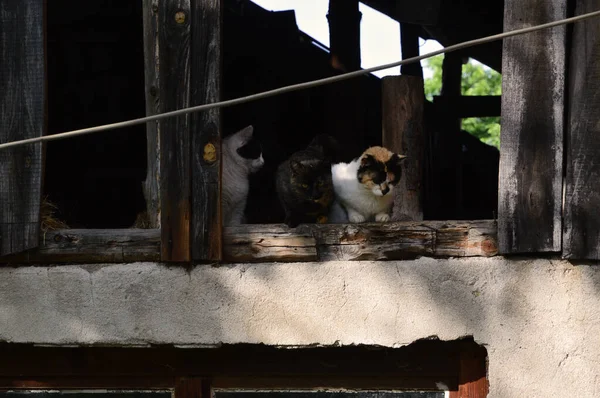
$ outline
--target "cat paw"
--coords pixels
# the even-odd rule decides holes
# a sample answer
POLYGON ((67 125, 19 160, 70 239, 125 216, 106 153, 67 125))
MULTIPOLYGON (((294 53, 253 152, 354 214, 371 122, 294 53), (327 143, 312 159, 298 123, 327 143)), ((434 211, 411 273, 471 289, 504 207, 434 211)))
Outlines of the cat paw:
POLYGON ((385 213, 380 213, 375 216, 375 221, 378 222, 386 222, 390 221, 391 218, 389 214, 385 213))
POLYGON ((348 215, 348 218, 351 223, 362 223, 366 221, 366 219, 362 214, 356 213, 352 213, 348 215))
POLYGON ((328 217, 323 215, 319 216, 318 216, 316 221, 320 224, 324 224, 327 223, 328 219, 328 217))

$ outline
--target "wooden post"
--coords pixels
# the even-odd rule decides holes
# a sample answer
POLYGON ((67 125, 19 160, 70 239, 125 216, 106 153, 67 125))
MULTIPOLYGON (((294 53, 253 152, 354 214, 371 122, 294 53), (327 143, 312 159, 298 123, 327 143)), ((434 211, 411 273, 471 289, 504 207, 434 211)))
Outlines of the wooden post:
MULTIPOLYGON (((600 259, 600 214, 598 210, 600 203, 600 165, 597 158, 600 153, 600 142, 598 138, 600 131, 598 108, 600 110, 600 65, 598 61, 600 54, 600 31, 597 18, 576 23, 573 27, 571 46, 568 92, 569 103, 568 108, 566 180, 564 229, 563 242, 563 257, 573 259, 600 259)), ((600 8, 600 0, 576 0, 575 5, 576 15, 594 11, 600 8)))
POLYGON ((330 53, 332 66, 343 71, 350 71, 359 69, 361 64, 360 43, 360 26, 361 14, 359 11, 359 0, 329 0, 329 10, 327 16, 330 32, 330 53))
MULTIPOLYGON (((431 199, 436 203, 433 207, 439 211, 438 217, 444 219, 461 219, 462 213, 462 153, 459 139, 461 127, 461 121, 455 107, 445 107, 438 115, 442 120, 435 145, 433 149, 434 153, 433 157, 437 179, 431 199)), ((462 56, 459 52, 445 53, 443 64, 441 95, 449 101, 454 101, 459 99, 461 95, 462 65, 462 56)))
MULTIPOLYGON (((529 252, 552 252, 561 250, 561 224, 562 182, 566 28, 563 26, 505 39, 503 43, 502 69, 503 73, 499 189, 498 229, 499 249, 502 254, 529 252)), ((566 18, 567 13, 567 0, 548 1, 542 0, 505 0, 504 27, 505 31, 541 24, 566 18)))
MULTIPOLYGON (((158 10, 158 0, 144 0, 143 6, 144 42, 145 82, 146 112, 147 116, 156 114, 160 111, 158 73, 159 60, 157 52, 158 48, 158 13, 154 10, 158 10)), ((143 188, 146 204, 146 210, 150 228, 160 228, 160 195, 159 188, 160 166, 159 121, 146 123, 147 149, 147 172, 143 188)))
POLYGON ((424 92, 422 79, 414 76, 389 76, 383 78, 382 87, 382 112, 383 146, 394 152, 407 156, 403 165, 403 174, 399 184, 394 191, 395 199, 392 217, 392 221, 403 221, 407 220, 418 221, 423 220, 422 191, 425 139, 423 123, 424 92))
MULTIPOLYGON (((190 186, 191 182, 190 167, 190 128, 189 115, 163 119, 159 122, 160 136, 160 175, 161 209, 161 260, 166 261, 175 261, 179 262, 190 261, 190 186)), ((190 38, 191 34, 190 19, 190 0, 163 0, 158 3, 159 39, 159 107, 162 113, 190 106, 190 38)))
MULTIPOLYGON (((44 46, 44 1, 40 0, 23 1, 19 0, 3 0, 0 16, 0 47, 7 56, 0 63, 0 108, 3 112, 0 116, 0 143, 42 136, 44 128, 45 93, 44 46)), ((42 144, 38 143, 8 149, 0 150, 0 255, 20 252, 38 246, 39 240, 42 166, 42 144)))
MULTIPOLYGON (((220 261, 222 254, 222 228, 220 199, 221 201, 221 152, 220 148, 221 136, 220 110, 216 109, 191 115, 192 145, 192 255, 194 260, 207 261, 220 261)), ((222 10, 221 0, 192 0, 192 42, 191 57, 192 79, 191 105, 197 105, 218 102, 220 98, 221 82, 221 32, 222 10)))
MULTIPOLYGON (((401 23, 401 43, 402 59, 406 59, 418 56, 419 54, 419 27, 420 26, 406 23, 401 23)), ((401 75, 409 75, 419 77, 423 80, 423 70, 420 62, 401 66, 401 75)))

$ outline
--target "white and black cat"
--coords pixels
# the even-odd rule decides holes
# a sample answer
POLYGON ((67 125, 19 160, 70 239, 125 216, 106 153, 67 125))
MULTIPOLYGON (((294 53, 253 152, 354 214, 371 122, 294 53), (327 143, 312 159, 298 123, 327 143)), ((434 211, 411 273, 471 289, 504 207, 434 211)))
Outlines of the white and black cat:
POLYGON ((248 126, 243 129, 225 138, 222 143, 222 206, 223 224, 226 226, 237 225, 245 222, 244 216, 249 188, 249 175, 259 170, 264 164, 260 142, 253 135, 253 126, 248 126))
POLYGON ((332 165, 332 178, 335 195, 335 200, 329 216, 329 223, 360 223, 368 221, 386 222, 390 220, 394 197, 391 193, 400 180, 401 176, 401 164, 405 156, 396 154, 383 147, 369 147, 360 157, 349 163, 340 163, 332 165))

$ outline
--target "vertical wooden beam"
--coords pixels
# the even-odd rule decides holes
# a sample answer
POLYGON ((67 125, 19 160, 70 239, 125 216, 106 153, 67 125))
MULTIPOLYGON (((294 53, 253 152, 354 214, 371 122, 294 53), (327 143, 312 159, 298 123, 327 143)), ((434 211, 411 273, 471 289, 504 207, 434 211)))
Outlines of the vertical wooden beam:
MULTIPOLYGON (((576 23, 573 27, 571 46, 568 91, 569 102, 568 107, 566 181, 563 256, 572 259, 600 259, 600 167, 598 160, 600 152, 600 114, 600 62, 600 28, 597 18, 576 23)), ((600 0, 575 0, 575 14, 579 15, 600 9, 600 0)))
MULTIPOLYGON (((437 180, 430 199, 434 202, 433 208, 438 210, 437 216, 442 219, 460 219, 462 212, 462 153, 459 139, 460 135, 461 120, 455 107, 445 107, 437 117, 441 117, 440 129, 436 133, 437 135, 434 148, 434 173, 437 180)), ((457 101, 461 95, 462 67, 462 55, 458 52, 446 53, 443 62, 441 96, 449 101, 457 101)))
MULTIPOLYGON (((406 23, 400 23, 402 60, 418 56, 419 54, 419 32, 420 26, 406 23)), ((401 74, 415 76, 423 79, 423 70, 420 62, 401 66, 401 74)), ((402 2, 397 3, 401 4, 402 2)))
POLYGON ((181 377, 176 380, 174 391, 174 398, 202 398, 205 387, 203 386, 202 379, 195 377, 181 377))
MULTIPOLYGON (((0 15, 0 49, 2 53, 0 64, 0 143, 42 136, 44 128, 45 93, 44 22, 44 2, 40 0, 23 1, 19 0, 3 0, 0 15)), ((39 238, 42 165, 42 143, 27 145, 0 151, 0 256, 23 251, 38 246, 39 238)))
MULTIPOLYGON (((158 53, 158 0, 143 0, 144 50, 146 114, 148 116, 156 114, 160 111, 158 73, 159 60, 158 53)), ((150 228, 160 228, 160 194, 159 189, 160 167, 159 122, 147 122, 146 128, 147 144, 147 172, 143 188, 146 204, 146 209, 150 228)))
MULTIPOLYGON (((190 129, 189 114, 171 118, 163 119, 159 122, 160 136, 160 175, 161 209, 161 260, 166 261, 174 261, 179 262, 190 261, 190 185, 191 181, 190 168, 190 129)), ((158 3, 159 39, 159 106, 161 113, 189 106, 190 90, 190 38, 191 34, 190 19, 190 0, 163 0, 158 3)))
POLYGON ((424 90, 422 78, 413 76, 389 76, 382 79, 382 110, 383 146, 394 152, 408 156, 403 165, 403 174, 400 182, 394 191, 395 199, 392 217, 392 221, 400 221, 411 220, 418 221, 423 220, 422 191, 425 139, 423 124, 424 90))
POLYGON ((329 10, 327 16, 330 33, 330 50, 331 62, 334 68, 346 71, 358 70, 361 65, 360 40, 360 28, 361 14, 359 10, 359 0, 329 0, 329 10))
MULTIPOLYGON (((194 260, 207 261, 220 261, 222 254, 222 229, 220 200, 221 194, 221 152, 220 148, 221 138, 221 129, 220 110, 213 110, 193 114, 191 120, 192 142, 192 198, 193 202, 192 221, 192 254, 194 260)), ((222 7, 221 0, 192 0, 192 54, 191 58, 192 78, 191 105, 197 105, 218 102, 220 98, 221 82, 221 41, 222 7)))
MULTIPOLYGON (((503 254, 529 252, 561 251, 561 227, 563 136, 566 30, 564 26, 505 39, 503 43, 502 69, 503 73, 499 189, 498 229, 499 251, 503 254)), ((505 0, 504 30, 507 31, 563 19, 567 13, 567 0, 546 1, 542 0, 505 0)))

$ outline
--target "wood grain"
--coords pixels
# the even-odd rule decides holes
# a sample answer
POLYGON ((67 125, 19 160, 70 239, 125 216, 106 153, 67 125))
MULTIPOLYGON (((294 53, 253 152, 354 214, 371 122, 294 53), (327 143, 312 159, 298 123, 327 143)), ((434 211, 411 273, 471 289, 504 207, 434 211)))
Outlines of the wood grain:
MULTIPOLYGON (((159 122, 160 136, 160 168, 161 230, 162 234, 161 257, 162 261, 179 262, 191 261, 190 240, 190 215, 191 211, 190 198, 191 187, 190 148, 190 115, 185 115, 163 119, 159 122)), ((162 113, 190 106, 190 40, 191 36, 190 19, 190 0, 165 0, 158 3, 159 38, 159 107, 162 113)))
POLYGON ((446 257, 492 256, 497 253, 495 222, 483 220, 467 222, 404 222, 377 224, 319 225, 302 225, 292 230, 281 224, 273 225, 247 225, 225 228, 224 241, 224 260, 230 262, 308 261, 331 261, 392 260, 415 258, 421 256, 446 257))
POLYGON ((423 170, 426 140, 423 122, 424 100, 423 78, 412 76, 389 76, 382 79, 382 108, 383 146, 396 153, 407 156, 403 163, 401 180, 394 190, 394 202, 392 220, 397 221, 409 220, 416 221, 423 220, 423 170))
MULTIPOLYGON (((568 92, 569 103, 568 107, 567 146, 568 150, 567 157, 564 230, 563 241, 563 257, 571 259, 600 259, 600 214, 598 210, 600 202, 600 164, 597 157, 600 152, 598 113, 600 105, 600 65, 598 61, 600 54, 600 28, 597 20, 589 20, 574 24, 571 46, 568 92)), ((594 11, 600 8, 600 0, 577 0, 575 6, 576 15, 594 11)))
MULTIPOLYGON (((191 115, 192 175, 192 217, 191 221, 192 235, 192 256, 195 261, 220 261, 222 256, 221 185, 221 148, 221 116, 219 108, 191 115), (204 148, 214 148, 214 154, 204 148)), ((220 100, 221 82, 221 35, 222 13, 220 0, 192 0, 192 9, 191 102, 192 106, 217 102, 220 100)))
MULTIPOLYGON (((561 250, 561 223, 564 103, 566 30, 564 26, 505 39, 503 45, 503 71, 500 163, 499 186, 499 249, 502 254, 530 252, 555 252, 561 250)), ((505 31, 536 25, 565 18, 567 14, 567 1, 523 0, 507 0, 505 4, 504 27, 505 31)))
POLYGON ((106 263, 144 261, 160 261, 160 231, 156 229, 103 229, 99 230, 83 229, 68 229, 49 232, 43 235, 38 248, 15 255, 0 257, 0 264, 38 263, 43 264, 76 262, 85 263, 106 263))
MULTIPOLYGON (((144 0, 143 7, 143 16, 144 32, 143 36, 144 44, 145 97, 146 101, 146 116, 154 115, 160 112, 158 69, 159 65, 158 48, 158 7, 158 0, 144 0)), ((160 191, 159 187, 160 171, 160 156, 159 121, 146 123, 147 151, 147 172, 143 187, 149 224, 149 228, 160 228, 160 191)))
MULTIPOLYGON (((42 0, 35 0, 24 2, 20 0, 7 0, 2 2, 2 11, 0 15, 0 143, 42 136, 44 128, 45 90, 43 11, 44 4, 42 0)), ((42 166, 42 145, 38 143, 0 151, 0 255, 20 252, 37 246, 39 239, 42 166)))

